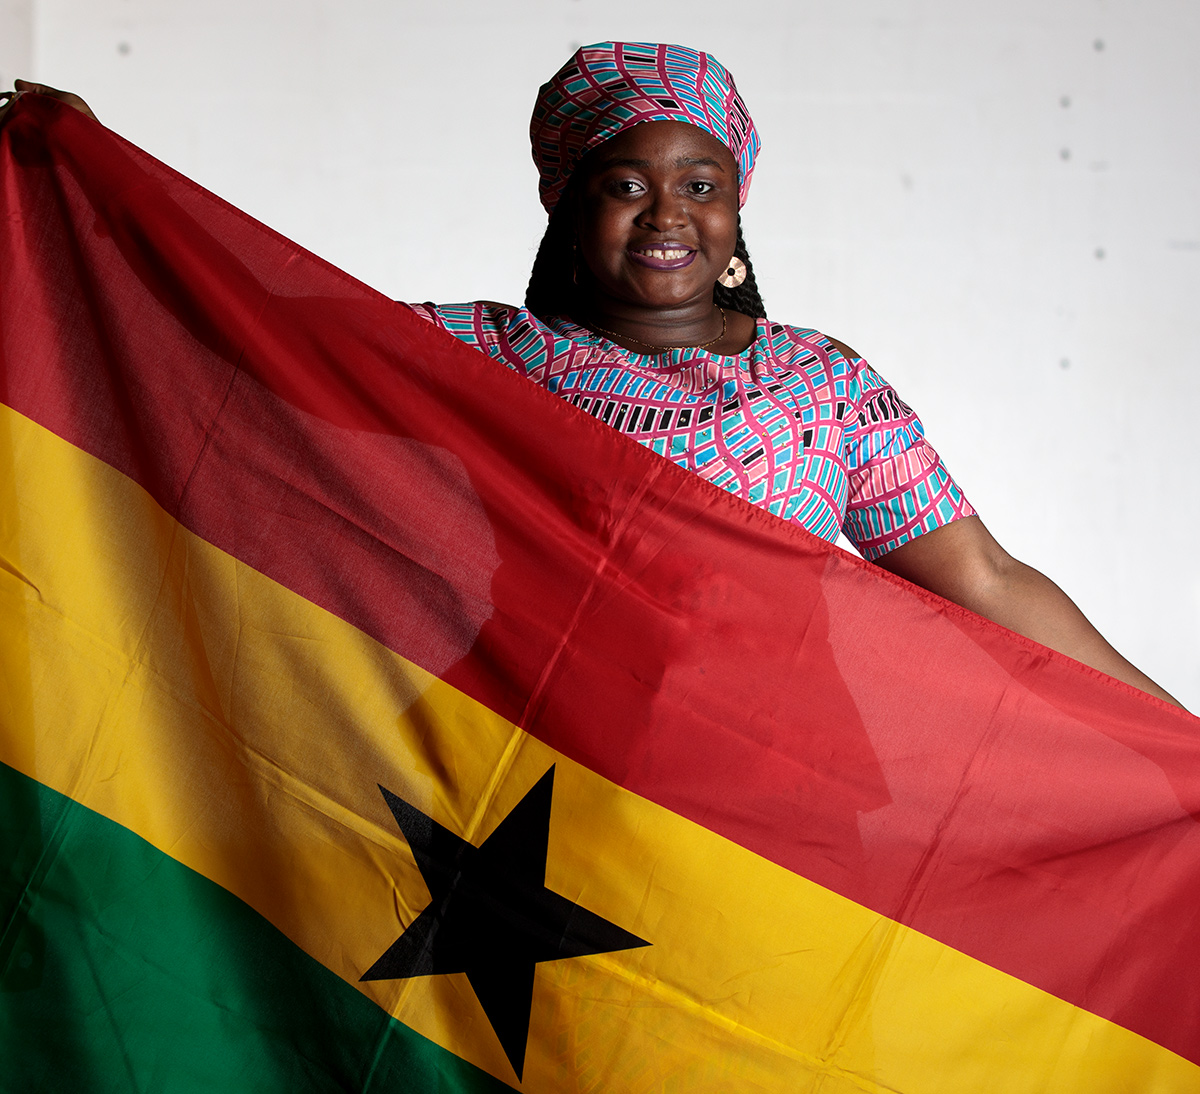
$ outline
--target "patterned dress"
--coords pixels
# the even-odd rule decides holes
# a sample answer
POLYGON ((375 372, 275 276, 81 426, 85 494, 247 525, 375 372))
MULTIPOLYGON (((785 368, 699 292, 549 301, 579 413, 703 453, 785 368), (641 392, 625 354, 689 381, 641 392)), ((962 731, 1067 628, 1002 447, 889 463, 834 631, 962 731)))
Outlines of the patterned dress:
POLYGON ((862 358, 847 358, 830 339, 816 331, 758 320, 755 341, 739 355, 728 356, 688 347, 657 356, 632 353, 562 317, 545 324, 526 309, 486 301, 447 305, 412 305, 418 314, 663 456, 756 505, 833 543, 842 529, 866 559, 875 559, 923 533, 975 512, 926 441, 920 420, 893 390, 862 358))

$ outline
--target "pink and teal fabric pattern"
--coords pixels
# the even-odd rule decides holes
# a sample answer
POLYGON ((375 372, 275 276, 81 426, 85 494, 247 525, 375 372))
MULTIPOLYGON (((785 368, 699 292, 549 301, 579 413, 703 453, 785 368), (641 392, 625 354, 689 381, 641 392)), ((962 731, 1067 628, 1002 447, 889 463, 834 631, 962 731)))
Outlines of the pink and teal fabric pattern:
POLYGON ((818 332, 759 319, 756 340, 740 355, 726 356, 690 347, 655 356, 633 354, 563 317, 543 322, 527 310, 488 301, 462 304, 413 306, 418 314, 647 447, 739 497, 834 543, 842 530, 866 558, 875 559, 919 535, 975 512, 926 440, 919 418, 863 359, 845 357, 835 343, 818 332))
POLYGON ((586 153, 628 127, 645 122, 665 120, 686 122, 705 130, 729 148, 739 167, 739 204, 745 203, 760 142, 758 133, 729 72, 710 55, 679 45, 617 42, 583 46, 539 92, 530 127, 533 158, 540 172, 540 198, 548 213, 552 212, 571 174, 586 153))

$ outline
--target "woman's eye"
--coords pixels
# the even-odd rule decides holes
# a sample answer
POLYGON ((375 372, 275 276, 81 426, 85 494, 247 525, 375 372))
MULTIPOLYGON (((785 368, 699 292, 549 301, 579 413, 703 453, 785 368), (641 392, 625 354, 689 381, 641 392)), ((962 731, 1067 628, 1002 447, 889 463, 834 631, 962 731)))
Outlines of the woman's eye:
POLYGON ((636 180, 628 179, 618 179, 609 184, 610 191, 621 196, 627 196, 640 194, 644 188, 636 180))
POLYGON ((712 182, 705 180, 693 180, 688 187, 690 192, 694 194, 707 194, 712 192, 716 188, 712 182))

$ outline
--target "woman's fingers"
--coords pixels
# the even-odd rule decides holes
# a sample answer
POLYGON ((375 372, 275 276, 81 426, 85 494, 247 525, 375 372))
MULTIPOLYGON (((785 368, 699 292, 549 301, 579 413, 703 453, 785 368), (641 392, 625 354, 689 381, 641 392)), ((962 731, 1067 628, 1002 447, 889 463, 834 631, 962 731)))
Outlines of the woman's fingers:
POLYGON ((94 120, 98 120, 86 102, 79 96, 73 93, 60 90, 49 86, 18 79, 14 85, 18 92, 31 92, 50 96, 83 113, 94 120))
POLYGON ((93 119, 97 120, 95 115, 86 102, 78 95, 48 86, 24 80, 16 79, 14 92, 0 92, 0 99, 6 100, 0 108, 0 121, 2 121, 12 102, 18 95, 25 93, 45 94, 60 101, 93 119))

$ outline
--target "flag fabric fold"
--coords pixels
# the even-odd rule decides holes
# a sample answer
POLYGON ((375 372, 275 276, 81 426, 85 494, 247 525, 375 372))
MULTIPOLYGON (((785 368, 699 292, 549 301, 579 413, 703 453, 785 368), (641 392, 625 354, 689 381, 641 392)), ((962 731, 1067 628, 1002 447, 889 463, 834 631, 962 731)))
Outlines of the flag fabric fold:
POLYGON ((0 130, 0 837, 0 1042, 5 1074, 21 1089, 639 1090, 984 1091, 1200 1090, 1200 772, 1195 719, 904 583, 700 480, 486 358, 247 217, 96 124, 39 96, 21 97, 0 130))

